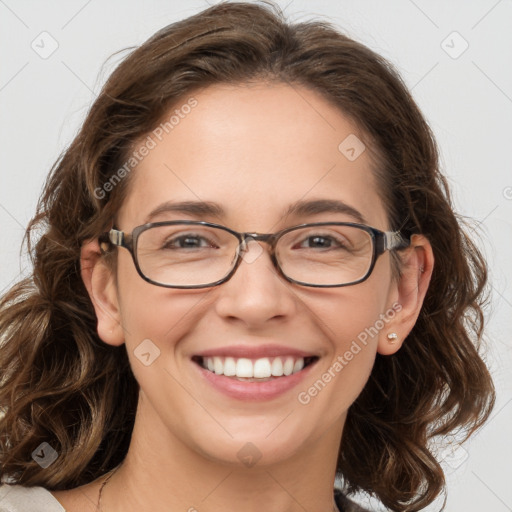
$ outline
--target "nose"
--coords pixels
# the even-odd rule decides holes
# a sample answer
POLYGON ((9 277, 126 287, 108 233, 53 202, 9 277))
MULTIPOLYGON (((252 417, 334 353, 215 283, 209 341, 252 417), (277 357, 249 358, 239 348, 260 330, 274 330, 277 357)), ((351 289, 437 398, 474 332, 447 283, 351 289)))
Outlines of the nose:
POLYGON ((221 317, 232 320, 237 319, 248 327, 253 328, 264 325, 271 320, 284 320, 294 314, 296 310, 296 298, 294 292, 290 289, 293 285, 284 279, 273 265, 267 244, 249 240, 244 251, 242 260, 235 273, 229 280, 219 286, 219 293, 216 303, 216 311, 221 317))

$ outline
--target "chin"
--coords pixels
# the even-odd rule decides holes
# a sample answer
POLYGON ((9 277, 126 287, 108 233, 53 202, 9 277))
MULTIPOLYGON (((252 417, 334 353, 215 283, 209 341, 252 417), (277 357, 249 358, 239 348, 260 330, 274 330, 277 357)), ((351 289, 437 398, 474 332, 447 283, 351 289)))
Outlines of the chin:
POLYGON ((302 450, 307 443, 304 426, 297 429, 284 428, 287 421, 284 414, 279 421, 272 422, 272 428, 263 428, 257 426, 260 421, 248 418, 244 421, 237 421, 237 427, 227 428, 232 437, 220 428, 214 436, 211 432, 205 434, 196 444, 197 450, 202 456, 216 463, 226 465, 251 468, 256 465, 259 467, 277 464, 292 457, 302 450), (203 443, 206 438, 208 443, 203 443))

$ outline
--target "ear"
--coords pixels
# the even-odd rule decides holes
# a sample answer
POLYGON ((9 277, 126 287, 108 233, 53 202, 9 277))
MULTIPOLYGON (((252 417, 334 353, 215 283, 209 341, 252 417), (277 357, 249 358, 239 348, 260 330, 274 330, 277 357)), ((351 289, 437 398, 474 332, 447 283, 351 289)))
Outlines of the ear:
POLYGON ((383 355, 391 355, 398 351, 411 331, 418 317, 431 279, 434 263, 433 251, 430 243, 424 235, 412 235, 410 247, 400 253, 402 263, 401 276, 397 278, 392 295, 395 303, 393 309, 397 314, 387 323, 385 328, 380 332, 377 351, 383 355), (397 336, 396 340, 390 340, 387 335, 394 332, 397 336))
POLYGON ((115 275, 107 264, 101 252, 98 240, 94 239, 86 242, 82 245, 80 261, 81 265, 81 275, 94 307, 98 321, 97 326, 97 331, 100 338, 107 344, 118 346, 124 344, 124 335, 121 320, 115 275))

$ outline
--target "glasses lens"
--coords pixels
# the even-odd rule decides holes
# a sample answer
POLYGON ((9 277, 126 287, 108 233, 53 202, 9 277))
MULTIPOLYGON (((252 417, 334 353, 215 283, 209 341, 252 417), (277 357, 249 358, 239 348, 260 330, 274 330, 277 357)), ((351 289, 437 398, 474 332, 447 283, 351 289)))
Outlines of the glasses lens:
MULTIPOLYGON (((137 258, 140 270, 147 278, 156 283, 169 286, 203 286, 217 282, 229 274, 235 265, 239 244, 237 237, 223 229, 198 225, 177 224, 151 227, 139 235, 137 245, 137 258)), ((358 227, 328 224, 294 229, 281 237, 276 245, 276 257, 284 274, 295 281, 312 285, 341 285, 353 283, 365 277, 372 263, 373 251, 373 241, 370 233, 358 227)))
POLYGON ((164 285, 181 286, 197 286, 213 283, 225 277, 231 270, 235 264, 238 240, 234 235, 222 229, 197 225, 177 224, 151 227, 140 234, 137 244, 137 257, 139 266, 142 272, 148 279, 164 285))
POLYGON ((341 285, 355 282, 365 277, 371 266, 373 255, 373 240, 371 234, 364 230, 353 226, 335 225, 325 225, 301 228, 288 232, 279 239, 276 249, 276 256, 285 275, 292 279, 306 284, 319 285, 341 285))

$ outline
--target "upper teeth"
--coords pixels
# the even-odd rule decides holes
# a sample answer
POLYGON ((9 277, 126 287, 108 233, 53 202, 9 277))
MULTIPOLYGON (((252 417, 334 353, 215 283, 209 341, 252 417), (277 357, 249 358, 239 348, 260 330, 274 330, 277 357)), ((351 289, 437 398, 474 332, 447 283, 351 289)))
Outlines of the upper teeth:
POLYGON ((303 369, 304 365, 304 358, 288 356, 287 357, 263 358, 253 360, 246 358, 220 357, 209 357, 203 358, 203 364, 207 369, 220 375, 253 378, 264 378, 273 376, 278 377, 283 375, 287 376, 303 369))

